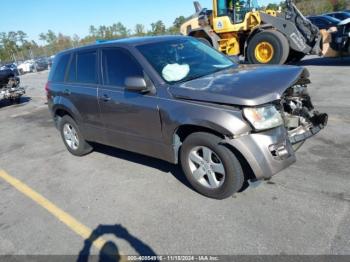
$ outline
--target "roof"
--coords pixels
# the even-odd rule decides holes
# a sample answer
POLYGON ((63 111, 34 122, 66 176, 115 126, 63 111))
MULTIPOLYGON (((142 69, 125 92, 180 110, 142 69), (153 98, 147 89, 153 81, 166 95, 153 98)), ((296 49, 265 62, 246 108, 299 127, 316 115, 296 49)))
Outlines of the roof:
POLYGON ((114 44, 131 46, 135 46, 145 44, 155 43, 172 40, 188 38, 187 36, 175 35, 171 35, 173 36, 155 36, 137 37, 133 37, 120 39, 110 40, 99 40, 95 43, 76 48, 69 49, 59 52, 59 54, 62 54, 74 51, 83 50, 87 48, 105 46, 109 46, 114 44))

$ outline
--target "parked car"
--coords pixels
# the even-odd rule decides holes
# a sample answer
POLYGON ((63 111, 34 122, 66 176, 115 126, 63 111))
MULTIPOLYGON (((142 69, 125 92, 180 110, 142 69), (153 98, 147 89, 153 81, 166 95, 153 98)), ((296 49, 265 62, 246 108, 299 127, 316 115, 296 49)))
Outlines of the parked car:
POLYGON ((94 150, 92 142, 105 144, 154 157, 176 164, 180 163, 183 171, 191 185, 203 195, 218 199, 226 198, 239 191, 247 180, 267 179, 296 162, 295 152, 306 140, 319 132, 327 123, 328 114, 321 114, 314 110, 306 85, 310 83, 308 69, 292 66, 274 66, 238 65, 221 53, 193 38, 178 36, 137 38, 106 42, 62 52, 56 56, 46 87, 49 108, 66 147, 73 155, 82 156, 94 150))
POLYGON ((349 19, 350 17, 350 13, 346 12, 331 12, 333 13, 328 13, 324 15, 330 16, 337 19, 342 20, 349 19))
POLYGON ((48 57, 48 69, 51 70, 52 64, 55 57, 53 54, 52 56, 48 57))
POLYGON ((9 63, 11 64, 6 64, 0 67, 0 70, 4 70, 9 69, 13 71, 16 77, 17 76, 19 75, 19 70, 18 72, 17 65, 14 63, 9 63))
POLYGON ((19 64, 17 68, 18 68, 20 74, 22 74, 29 73, 34 71, 34 61, 32 60, 28 60, 24 62, 20 64, 19 64))
POLYGON ((45 58, 38 58, 40 59, 36 59, 34 63, 34 71, 43 71, 48 69, 49 65, 48 60, 45 58))
POLYGON ((332 27, 337 27, 337 25, 342 21, 340 20, 330 16, 324 15, 320 15, 322 16, 311 16, 307 17, 310 21, 320 29, 324 29, 327 30, 331 28, 332 27))

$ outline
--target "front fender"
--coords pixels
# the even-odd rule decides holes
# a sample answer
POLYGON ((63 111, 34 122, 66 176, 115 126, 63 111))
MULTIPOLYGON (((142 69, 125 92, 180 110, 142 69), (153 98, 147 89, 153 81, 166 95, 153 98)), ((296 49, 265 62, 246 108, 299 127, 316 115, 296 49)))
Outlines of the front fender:
POLYGON ((231 107, 205 103, 198 103, 190 101, 178 100, 174 103, 169 103, 165 104, 160 107, 160 115, 162 123, 162 131, 165 143, 172 144, 174 135, 181 126, 188 125, 209 129, 224 136, 230 137, 232 138, 251 131, 251 127, 249 125, 243 118, 241 110, 231 107))

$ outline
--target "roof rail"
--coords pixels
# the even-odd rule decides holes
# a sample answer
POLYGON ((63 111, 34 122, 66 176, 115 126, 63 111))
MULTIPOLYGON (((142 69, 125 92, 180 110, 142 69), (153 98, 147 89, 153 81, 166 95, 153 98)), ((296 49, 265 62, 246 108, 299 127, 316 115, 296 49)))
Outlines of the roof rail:
POLYGON ((102 43, 113 42, 114 41, 124 39, 122 38, 115 38, 113 39, 98 39, 94 42, 97 44, 102 43))

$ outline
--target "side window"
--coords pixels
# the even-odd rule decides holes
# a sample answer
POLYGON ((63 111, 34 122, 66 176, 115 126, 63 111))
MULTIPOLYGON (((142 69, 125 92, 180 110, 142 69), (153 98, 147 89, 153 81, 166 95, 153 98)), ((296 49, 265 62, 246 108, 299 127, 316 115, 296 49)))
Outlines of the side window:
MULTIPOLYGON (((92 51, 80 52, 76 54, 76 81, 80 83, 85 83, 96 84, 98 79, 97 74, 97 53, 95 49, 94 51, 92 51)), ((70 72, 69 73, 70 77, 72 73, 74 79, 74 72, 70 72)), ((74 67, 72 70, 74 71, 74 67)))
POLYGON ((52 81, 55 82, 63 82, 64 80, 67 67, 70 58, 70 54, 66 54, 61 57, 58 62, 54 73, 52 77, 52 81))
POLYGON ((76 82, 76 55, 74 54, 71 60, 71 61, 68 73, 67 80, 69 82, 76 82))
POLYGON ((132 55, 126 50, 119 48, 113 48, 109 49, 102 50, 102 54, 103 76, 105 85, 118 86, 123 87, 125 84, 125 79, 128 77, 132 77, 143 76, 143 72, 142 68, 132 55))
POLYGON ((218 0, 217 2, 218 16, 224 16, 228 14, 227 0, 218 0))

